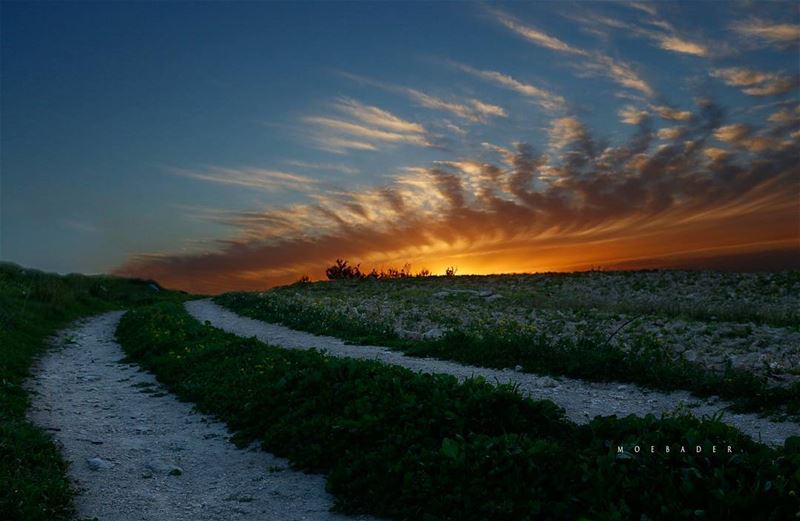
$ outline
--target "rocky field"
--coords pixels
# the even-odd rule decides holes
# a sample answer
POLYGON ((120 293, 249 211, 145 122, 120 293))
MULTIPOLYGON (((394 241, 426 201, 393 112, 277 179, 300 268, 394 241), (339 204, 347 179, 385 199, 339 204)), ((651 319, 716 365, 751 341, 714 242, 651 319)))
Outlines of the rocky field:
POLYGON ((554 343, 588 338, 629 350, 644 344, 656 346, 673 358, 681 358, 719 372, 729 366, 766 377, 772 385, 785 385, 800 380, 800 273, 767 274, 670 271, 641 272, 593 272, 566 274, 414 278, 346 283, 295 284, 259 294, 259 298, 278 308, 302 308, 333 323, 361 322, 365 329, 382 329, 386 340, 393 336, 411 340, 434 340, 456 332, 479 337, 501 337, 511 331, 545 338, 554 343))

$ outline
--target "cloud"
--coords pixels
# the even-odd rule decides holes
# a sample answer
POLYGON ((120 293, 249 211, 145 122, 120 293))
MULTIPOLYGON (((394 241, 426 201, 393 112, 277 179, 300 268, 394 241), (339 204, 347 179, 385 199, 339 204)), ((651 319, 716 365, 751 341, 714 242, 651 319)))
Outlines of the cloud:
POLYGON ((678 139, 683 136, 686 131, 683 127, 670 127, 668 128, 663 128, 658 130, 657 134, 660 139, 667 140, 674 140, 678 139))
POLYGON ((657 16, 658 12, 655 4, 651 3, 643 2, 628 2, 624 4, 630 7, 646 13, 652 16, 657 16))
POLYGON ((710 159, 714 161, 718 161, 726 158, 731 155, 730 151, 716 147, 708 147, 703 150, 703 153, 710 159))
POLYGON ((714 50, 709 44, 700 42, 686 35, 679 33, 673 25, 666 21, 657 18, 657 14, 654 9, 650 14, 654 18, 642 23, 630 23, 594 12, 566 15, 571 19, 579 23, 584 30, 605 40, 609 39, 613 31, 621 32, 624 36, 632 36, 650 40, 657 47, 672 52, 702 57, 709 57, 722 54, 724 46, 720 44, 714 44, 714 50))
POLYGON ((536 98, 541 107, 549 111, 563 110, 566 106, 566 102, 564 98, 544 89, 530 84, 524 83, 508 75, 499 72, 487 70, 481 70, 462 64, 453 64, 459 69, 474 76, 490 81, 496 84, 515 91, 525 96, 536 98))
POLYGON ((638 74, 631 65, 602 54, 595 54, 592 61, 587 61, 582 64, 582 70, 595 76, 605 77, 625 87, 639 91, 649 97, 654 96, 654 89, 643 79, 638 74))
POLYGON ((618 111, 621 122, 633 125, 639 125, 645 118, 649 117, 649 113, 645 110, 639 109, 631 105, 627 105, 618 111))
POLYGON ((676 36, 662 35, 658 35, 656 38, 661 48, 667 50, 679 53, 688 54, 703 57, 708 57, 710 53, 709 49, 705 46, 699 43, 682 39, 676 36))
POLYGON ((660 116, 665 119, 679 121, 688 121, 692 116, 691 112, 672 108, 667 106, 652 106, 653 110, 660 116))
POLYGON ((432 146, 423 135, 412 133, 405 133, 391 132, 361 125, 354 123, 338 119, 326 117, 315 117, 303 118, 306 122, 338 131, 347 134, 358 137, 365 138, 372 141, 381 141, 393 143, 404 143, 422 146, 432 146))
POLYGON ((459 101, 452 101, 437 97, 416 89, 392 84, 367 78, 342 71, 341 75, 354 81, 370 85, 391 92, 402 94, 421 106, 434 110, 447 112, 465 120, 475 123, 487 123, 491 117, 507 117, 507 113, 502 107, 473 98, 459 101))
POLYGON ((714 132, 714 136, 721 141, 730 142, 737 142, 750 134, 750 128, 744 124, 732 124, 717 128, 714 132))
POLYGON ((532 43, 551 50, 583 56, 587 56, 588 52, 572 46, 529 25, 525 25, 514 17, 504 12, 497 10, 490 10, 494 15, 497 21, 513 32, 532 43))
POLYGON ((316 136, 315 141, 320 149, 335 153, 345 153, 349 150, 368 151, 377 151, 378 147, 371 143, 362 141, 337 137, 321 135, 322 136, 316 136))
POLYGON ((298 174, 274 170, 255 168, 233 168, 211 167, 202 171, 197 171, 178 169, 172 170, 175 174, 185 177, 215 183, 261 190, 270 192, 287 191, 308 191, 320 185, 320 180, 298 174))
POLYGON ((772 114, 768 117, 768 121, 780 124, 785 124, 800 123, 800 105, 795 105, 794 110, 787 108, 782 109, 772 114))
POLYGON ((721 126, 714 131, 714 136, 719 140, 733 145, 740 148, 754 152, 760 152, 768 150, 778 150, 784 148, 792 148, 792 143, 768 132, 757 133, 751 126, 740 123, 721 126))
POLYGON ((722 78, 726 84, 733 86, 751 86, 771 80, 774 76, 753 70, 739 67, 730 67, 732 68, 715 69, 711 70, 709 74, 713 77, 722 78))
POLYGON ((320 147, 327 150, 340 152, 348 149, 363 150, 377 150, 376 142, 415 145, 425 147, 434 146, 428 139, 426 129, 420 124, 408 121, 377 107, 365 105, 348 98, 341 98, 332 105, 337 111, 352 118, 348 120, 326 116, 308 116, 302 120, 323 130, 317 134, 317 141, 320 147))
POLYGON ((354 175, 360 173, 359 169, 344 164, 324 163, 314 163, 305 161, 293 160, 285 160, 285 164, 299 168, 320 171, 334 171, 350 175, 354 175))
POLYGON ((787 48, 797 44, 800 39, 800 24, 778 23, 757 18, 753 18, 748 20, 736 22, 730 28, 743 37, 747 38, 752 42, 774 46, 780 48, 787 48))
POLYGON ((348 98, 341 98, 336 102, 335 106, 339 111, 352 116, 356 119, 364 123, 378 127, 401 133, 424 134, 427 130, 420 124, 404 120, 389 112, 373 106, 368 106, 348 98))
POLYGON ((509 29, 534 44, 558 52, 568 54, 583 58, 577 68, 579 74, 589 76, 598 76, 607 78, 625 87, 633 89, 643 93, 649 97, 654 95, 653 89, 645 80, 641 78, 631 65, 619 60, 614 59, 607 55, 600 52, 590 52, 570 45, 531 26, 525 25, 514 17, 502 11, 490 9, 496 20, 509 29))
POLYGON ((548 131, 549 141, 550 147, 556 149, 560 149, 574 142, 584 138, 587 134, 584 126, 580 121, 573 117, 564 117, 552 121, 551 126, 548 131))
POLYGON ((513 166, 514 157, 514 153, 510 149, 487 142, 480 143, 484 149, 488 150, 499 156, 502 160, 505 165, 509 166, 513 166))
POLYGON ((455 102, 449 101, 430 95, 418 90, 410 88, 405 88, 401 90, 413 100, 421 106, 435 110, 444 111, 466 120, 476 123, 486 123, 489 117, 505 117, 508 115, 503 108, 489 103, 485 103, 476 99, 471 99, 464 102, 455 102))
MULTIPOLYGON (((238 234, 218 242, 216 248, 192 254, 166 252, 133 257, 116 273, 155 278, 168 286, 211 292, 234 289, 256 289, 295 280, 302 272, 318 277, 333 259, 344 257, 367 266, 410 262, 436 270, 456 264, 462 272, 527 271, 534 269, 575 269, 592 264, 624 264, 630 268, 633 261, 720 250, 752 252, 798 244, 796 222, 800 144, 794 107, 774 113, 762 127, 724 122, 724 109, 709 99, 701 100, 685 123, 679 140, 654 143, 647 119, 642 119, 628 140, 616 146, 593 147, 607 140, 593 135, 576 117, 554 118, 548 131, 551 147, 541 152, 524 142, 506 146, 487 143, 480 148, 492 159, 465 156, 424 165, 409 165, 384 184, 345 192, 309 184, 305 203, 224 215, 224 219, 238 234)), ((273 174, 252 176, 297 185, 295 178, 273 174)))
POLYGON ((440 122, 440 126, 454 133, 462 136, 467 134, 468 131, 452 122, 446 119, 445 119, 440 122))
POLYGON ((745 94, 756 96, 767 96, 784 94, 794 89, 798 86, 798 82, 796 78, 783 77, 759 86, 747 88, 742 90, 745 94))
POLYGON ((739 87, 745 94, 753 96, 760 96, 781 95, 797 88, 800 83, 797 76, 793 77, 782 73, 766 73, 741 67, 726 68, 714 69, 709 72, 712 77, 721 78, 727 85, 732 86, 739 87))
POLYGON ((477 99, 470 99, 469 103, 477 113, 488 116, 497 117, 507 117, 507 113, 502 107, 492 104, 481 101, 477 99))

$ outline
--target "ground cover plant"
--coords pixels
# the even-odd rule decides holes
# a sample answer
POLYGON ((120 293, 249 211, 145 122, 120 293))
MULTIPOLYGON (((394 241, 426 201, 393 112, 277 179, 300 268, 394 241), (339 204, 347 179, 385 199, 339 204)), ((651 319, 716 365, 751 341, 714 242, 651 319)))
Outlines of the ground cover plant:
POLYGON ((280 323, 310 332, 336 336, 357 343, 389 345, 415 355, 436 357, 490 367, 519 367, 526 371, 598 381, 629 382, 659 390, 685 389, 700 397, 718 395, 733 402, 736 410, 796 416, 800 411, 800 273, 738 274, 707 272, 653 271, 473 277, 441 277, 351 280, 295 284, 260 293, 230 293, 215 298, 218 303, 250 317, 280 323))
POLYGON ((3 262, 0 266, 0 519, 31 521, 69 519, 72 515, 72 489, 65 475, 66 465, 47 433, 25 420, 25 414, 29 401, 22 384, 35 357, 48 347, 48 338, 71 321, 83 316, 117 308, 147 304, 166 299, 182 299, 183 295, 162 290, 150 282, 104 277, 90 277, 79 275, 59 276, 21 268, 3 262))
POLYGON ((230 334, 194 320, 178 305, 166 303, 127 312, 116 333, 129 357, 155 373, 173 392, 226 421, 241 443, 258 440, 266 450, 290 459, 297 468, 328 473, 328 489, 334 494, 337 508, 350 513, 370 513, 397 519, 455 520, 592 519, 788 519, 800 514, 800 438, 789 438, 782 449, 764 447, 715 419, 698 420, 689 416, 632 418, 599 417, 582 427, 568 421, 552 402, 526 399, 510 386, 495 387, 479 379, 460 382, 448 375, 425 375, 371 361, 332 358, 316 351, 285 350, 230 334), (681 454, 680 444, 691 449, 681 454), (634 445, 646 448, 637 454, 634 445))

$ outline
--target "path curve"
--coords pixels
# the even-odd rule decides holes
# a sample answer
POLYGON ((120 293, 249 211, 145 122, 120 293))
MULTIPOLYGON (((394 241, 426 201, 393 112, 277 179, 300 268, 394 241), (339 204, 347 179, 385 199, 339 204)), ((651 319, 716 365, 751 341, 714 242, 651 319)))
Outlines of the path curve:
MULTIPOLYGON (((350 345, 339 339, 295 330, 278 324, 264 322, 239 315, 207 299, 186 302, 185 306, 189 313, 201 322, 209 321, 213 326, 243 337, 255 337, 270 344, 292 349, 307 349, 313 347, 326 350, 332 356, 377 360, 421 372, 450 374, 462 379, 472 376, 483 376, 487 381, 517 384, 523 393, 536 399, 549 399, 565 409, 567 417, 578 423, 585 423, 599 415, 616 415, 621 417, 633 414, 641 416, 651 413, 658 415, 675 410, 682 403, 696 416, 713 415, 723 411, 726 403, 717 399, 701 400, 684 391, 665 393, 645 390, 631 384, 597 383, 563 377, 556 378, 506 369, 502 370, 464 365, 452 361, 406 356, 401 352, 378 346, 350 345)), ((770 445, 782 445, 787 437, 800 434, 800 425, 792 422, 773 422, 753 414, 737 414, 725 412, 721 421, 737 428, 757 440, 770 445)))
POLYGON ((256 449, 240 450, 228 441, 229 434, 222 423, 193 411, 192 406, 163 391, 153 376, 136 366, 119 363, 125 354, 113 337, 122 312, 112 312, 79 322, 60 335, 63 347, 53 349, 38 362, 28 386, 32 393, 31 420, 52 433, 70 466, 69 474, 80 490, 75 502, 79 516, 107 521, 155 520, 186 521, 211 520, 303 520, 342 521, 353 518, 331 513, 332 497, 325 492, 324 476, 305 474, 289 470, 287 461, 256 449))

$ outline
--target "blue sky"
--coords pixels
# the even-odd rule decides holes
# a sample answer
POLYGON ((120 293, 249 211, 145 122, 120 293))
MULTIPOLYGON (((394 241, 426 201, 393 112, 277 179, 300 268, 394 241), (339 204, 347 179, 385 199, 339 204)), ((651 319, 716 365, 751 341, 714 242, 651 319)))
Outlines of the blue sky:
MULTIPOLYGON (((214 288, 248 286, 253 280, 284 280, 338 255, 380 264, 409 258, 439 267, 459 256, 482 258, 472 271, 498 270, 559 227, 563 236, 615 227, 618 239, 642 236, 642 225, 672 211, 672 223, 718 209, 711 200, 688 202, 676 191, 663 209, 636 208, 637 222, 624 221, 619 210, 603 212, 578 206, 592 179, 605 177, 613 150, 631 152, 614 168, 616 183, 634 171, 641 183, 651 175, 639 168, 646 157, 652 161, 663 147, 694 141, 701 161, 736 158, 738 167, 772 161, 775 198, 797 189, 796 176, 783 163, 797 145, 798 3, 742 2, 331 3, 242 3, 2 3, 2 259, 48 270, 94 272, 115 270, 176 280, 180 286, 188 276, 215 278, 214 288), (570 201, 569 212, 541 199, 558 191, 570 201), (414 220, 433 223, 429 234, 409 233, 414 220), (529 173, 519 173, 527 149, 536 156, 529 173), (392 237, 373 250, 363 245, 376 235, 392 237), (649 142, 640 151, 630 144, 646 133, 649 142), (460 233, 480 222, 480 233, 460 233), (495 230, 479 214, 490 213, 495 230)), ((730 182, 727 200, 744 199, 766 180, 735 183, 732 171, 713 174, 730 182)), ((553 255, 550 264, 510 262, 509 270, 575 267, 578 259, 558 263, 553 255)), ((677 178, 709 166, 699 161, 678 166, 677 178)), ((785 231, 772 242, 797 240, 785 231)), ((626 253, 605 260, 622 261, 636 257, 626 253)), ((593 204, 625 205, 623 198, 593 204)))

